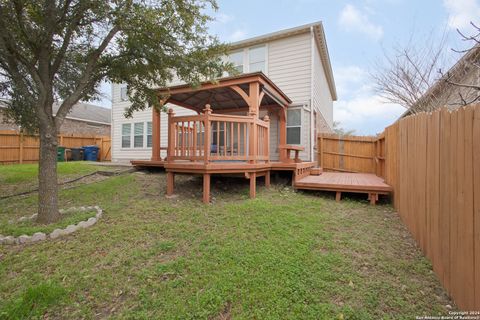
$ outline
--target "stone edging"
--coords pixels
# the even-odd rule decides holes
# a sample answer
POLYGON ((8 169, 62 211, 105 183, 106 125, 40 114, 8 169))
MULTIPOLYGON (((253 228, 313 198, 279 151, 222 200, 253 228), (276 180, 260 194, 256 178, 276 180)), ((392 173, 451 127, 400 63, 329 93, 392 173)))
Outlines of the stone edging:
MULTIPOLYGON (((74 225, 70 225, 63 229, 55 229, 48 235, 42 232, 37 232, 30 236, 26 235, 22 235, 18 237, 8 236, 4 236, 0 235, 0 245, 3 244, 9 245, 20 244, 33 243, 50 239, 55 239, 62 236, 68 235, 77 231, 77 230, 87 228, 93 226, 101 218, 103 214, 103 210, 98 206, 89 206, 85 207, 73 207, 66 210, 60 210, 60 213, 64 213, 74 211, 81 211, 96 210, 96 216, 88 219, 89 220, 82 221, 74 225)), ((20 222, 34 219, 37 217, 37 213, 29 217, 22 217, 16 220, 20 222)))

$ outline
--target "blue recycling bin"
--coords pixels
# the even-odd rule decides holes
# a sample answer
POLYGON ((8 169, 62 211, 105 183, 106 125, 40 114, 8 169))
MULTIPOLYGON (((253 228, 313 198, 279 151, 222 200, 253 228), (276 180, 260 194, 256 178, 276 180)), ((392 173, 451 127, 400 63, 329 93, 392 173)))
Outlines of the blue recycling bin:
POLYGON ((83 146, 84 152, 84 160, 89 161, 97 161, 98 157, 99 147, 95 145, 91 145, 89 146, 83 146))

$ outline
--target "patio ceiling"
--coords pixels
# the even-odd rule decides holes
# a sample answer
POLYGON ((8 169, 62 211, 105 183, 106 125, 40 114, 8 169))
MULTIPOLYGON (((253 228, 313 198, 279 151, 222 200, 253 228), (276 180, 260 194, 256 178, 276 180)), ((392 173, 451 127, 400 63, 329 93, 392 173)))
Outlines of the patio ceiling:
POLYGON ((189 85, 181 85, 158 89, 159 95, 168 103, 172 103, 199 112, 203 110, 206 104, 210 104, 213 111, 229 110, 233 112, 238 109, 240 111, 248 110, 250 106, 247 100, 250 93, 251 83, 258 83, 260 99, 259 107, 266 106, 275 106, 286 107, 292 102, 272 81, 261 72, 242 74, 237 76, 221 78, 215 83, 205 82, 198 87, 193 88, 189 85))

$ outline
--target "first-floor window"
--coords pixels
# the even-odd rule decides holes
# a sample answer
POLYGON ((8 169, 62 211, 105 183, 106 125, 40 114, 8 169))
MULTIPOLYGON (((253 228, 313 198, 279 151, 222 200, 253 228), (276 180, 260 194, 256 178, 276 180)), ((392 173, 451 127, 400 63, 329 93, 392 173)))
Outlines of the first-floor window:
POLYGON ((122 148, 130 148, 131 144, 131 124, 127 123, 129 124, 122 124, 122 148))
POLYGON ((301 144, 301 109, 294 109, 292 110, 287 110, 287 144, 301 144))
POLYGON ((144 123, 142 122, 138 123, 135 123, 134 126, 134 148, 143 148, 144 132, 144 123))
POLYGON ((152 122, 147 122, 147 134, 146 132, 147 138, 147 148, 153 147, 152 146, 152 122))

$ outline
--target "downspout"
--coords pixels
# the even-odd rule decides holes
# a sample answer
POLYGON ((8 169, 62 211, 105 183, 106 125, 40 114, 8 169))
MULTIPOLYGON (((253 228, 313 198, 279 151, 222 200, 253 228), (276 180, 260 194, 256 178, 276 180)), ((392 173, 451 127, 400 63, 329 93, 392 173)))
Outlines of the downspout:
POLYGON ((313 26, 310 27, 311 39, 311 66, 310 70, 311 76, 310 87, 310 161, 313 162, 314 160, 314 148, 315 140, 314 133, 315 131, 313 127, 314 125, 314 121, 313 117, 314 113, 313 97, 314 93, 314 88, 313 84, 314 78, 314 50, 315 46, 314 31, 313 26))
POLYGON ((114 88, 115 84, 113 81, 111 84, 111 99, 112 97, 111 114, 110 132, 111 150, 111 162, 115 162, 115 157, 114 152, 115 148, 113 147, 114 145, 114 135, 115 123, 113 115, 113 111, 115 103, 114 88))

